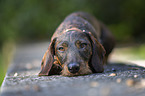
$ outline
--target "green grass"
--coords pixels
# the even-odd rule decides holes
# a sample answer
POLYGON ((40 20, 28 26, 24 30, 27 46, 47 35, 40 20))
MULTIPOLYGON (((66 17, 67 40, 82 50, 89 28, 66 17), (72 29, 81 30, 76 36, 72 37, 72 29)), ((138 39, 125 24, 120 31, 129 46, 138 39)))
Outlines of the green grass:
POLYGON ((143 44, 141 45, 132 46, 126 47, 116 48, 116 50, 114 50, 114 53, 118 56, 116 57, 121 58, 127 60, 145 60, 145 44, 143 44))
POLYGON ((2 83, 5 75, 3 66, 2 61, 3 63, 2 59, 2 55, 0 53, 0 87, 2 83))
POLYGON ((142 46, 136 46, 135 48, 131 48, 130 50, 130 54, 131 52, 133 56, 137 59, 145 59, 145 45, 140 45, 142 46))
POLYGON ((9 40, 7 41, 3 44, 2 49, 0 53, 0 87, 4 79, 7 69, 7 68, 13 57, 13 51, 15 47, 15 42, 14 44, 13 40, 9 40))

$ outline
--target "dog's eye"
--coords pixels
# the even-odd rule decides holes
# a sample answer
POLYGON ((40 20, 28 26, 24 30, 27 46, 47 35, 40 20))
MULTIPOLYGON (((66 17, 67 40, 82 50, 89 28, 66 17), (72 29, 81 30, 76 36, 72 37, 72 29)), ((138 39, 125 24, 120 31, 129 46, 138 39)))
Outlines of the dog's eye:
POLYGON ((80 48, 84 48, 88 45, 86 43, 82 43, 80 46, 80 48))
POLYGON ((59 47, 58 50, 62 52, 66 50, 62 47, 59 47))

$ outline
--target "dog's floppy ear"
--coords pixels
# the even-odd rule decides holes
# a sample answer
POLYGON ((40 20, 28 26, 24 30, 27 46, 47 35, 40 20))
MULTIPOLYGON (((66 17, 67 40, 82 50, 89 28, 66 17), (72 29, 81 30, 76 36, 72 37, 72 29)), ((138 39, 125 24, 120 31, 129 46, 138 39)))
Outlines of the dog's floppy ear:
POLYGON ((91 33, 91 32, 86 33, 89 35, 89 39, 91 39, 92 47, 92 56, 90 60, 89 65, 93 73, 97 73, 102 72, 104 71, 103 64, 104 64, 105 54, 106 52, 103 46, 102 47, 102 43, 101 45, 97 40, 91 33))
POLYGON ((54 47, 56 39, 56 38, 52 40, 47 51, 45 53, 42 60, 41 65, 41 72, 40 70, 39 76, 50 75, 54 74, 53 75, 58 73, 55 72, 58 72, 59 74, 60 68, 58 66, 53 64, 54 60, 54 56, 55 52, 54 53, 55 48, 54 47))

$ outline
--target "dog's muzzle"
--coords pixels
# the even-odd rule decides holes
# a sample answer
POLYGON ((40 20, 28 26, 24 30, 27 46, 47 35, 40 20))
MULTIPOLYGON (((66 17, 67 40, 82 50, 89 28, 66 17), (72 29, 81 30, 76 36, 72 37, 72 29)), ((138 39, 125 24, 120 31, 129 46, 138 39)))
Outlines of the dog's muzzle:
POLYGON ((69 65, 67 66, 70 73, 74 73, 73 74, 78 72, 80 68, 80 65, 77 63, 69 63, 71 64, 67 64, 69 65))

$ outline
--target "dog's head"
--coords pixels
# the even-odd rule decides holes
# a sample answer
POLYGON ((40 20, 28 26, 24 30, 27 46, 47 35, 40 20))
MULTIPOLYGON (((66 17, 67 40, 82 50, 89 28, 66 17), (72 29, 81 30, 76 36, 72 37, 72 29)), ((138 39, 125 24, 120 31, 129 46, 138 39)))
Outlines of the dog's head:
POLYGON ((41 73, 40 71, 39 75, 47 75, 60 74, 64 76, 70 76, 83 75, 92 73, 96 73, 103 72, 104 69, 103 68, 104 59, 105 51, 103 47, 90 32, 83 32, 80 30, 67 30, 69 31, 65 32, 61 35, 55 38, 51 41, 50 45, 43 58, 41 66, 41 73))

